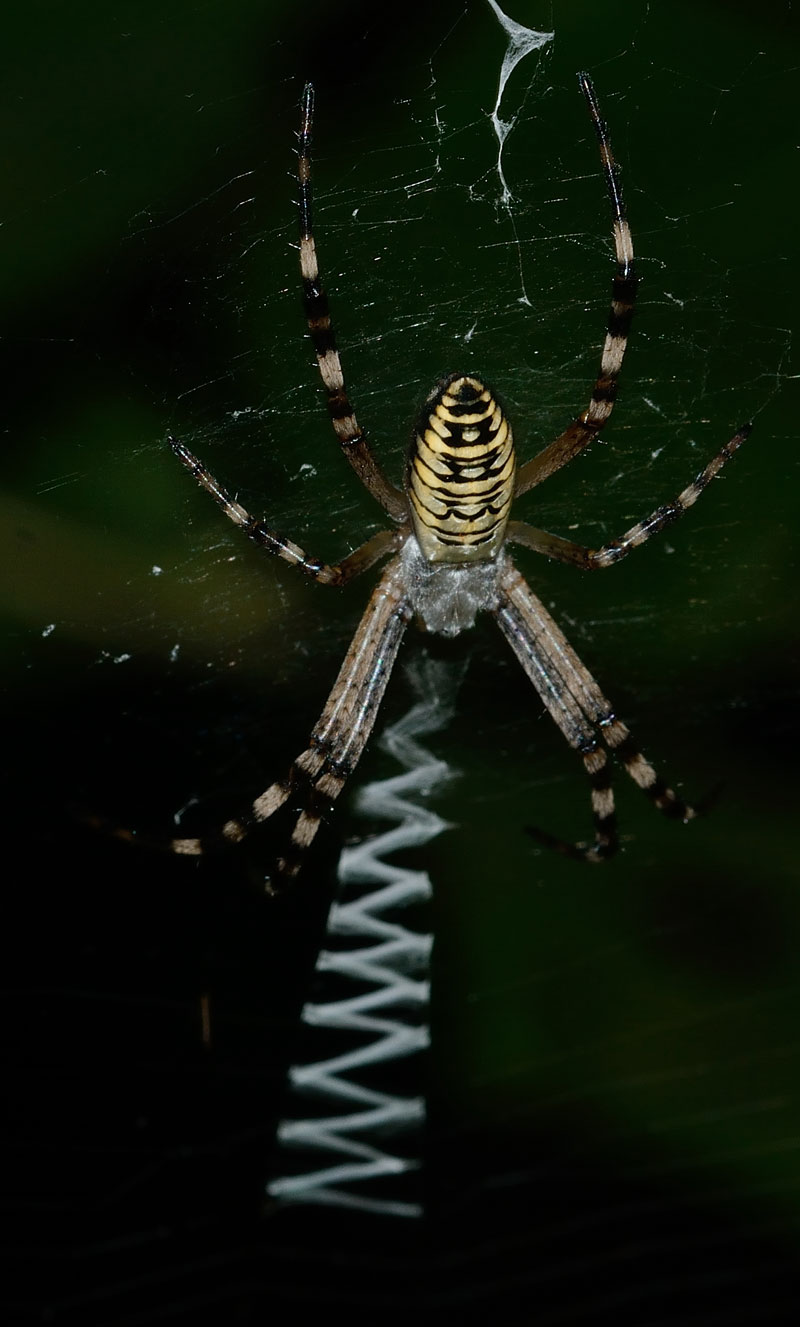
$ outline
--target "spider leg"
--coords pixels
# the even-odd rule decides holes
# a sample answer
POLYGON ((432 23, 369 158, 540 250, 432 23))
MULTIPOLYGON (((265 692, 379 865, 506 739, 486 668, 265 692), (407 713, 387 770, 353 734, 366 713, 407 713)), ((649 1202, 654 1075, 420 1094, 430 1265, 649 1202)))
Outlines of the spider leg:
POLYGON ((495 614, 498 624, 551 716, 570 745, 581 754, 590 782, 595 836, 593 844, 568 844, 538 830, 530 831, 543 843, 568 855, 590 861, 602 860, 614 854, 618 847, 615 807, 609 764, 592 726, 558 670, 553 669, 551 660, 539 641, 540 625, 529 606, 502 591, 495 614))
MULTIPOLYGON (((286 853, 276 861, 276 882, 267 881, 268 893, 296 876, 316 835, 323 815, 330 809, 356 765, 371 733, 411 611, 405 595, 400 560, 396 558, 386 569, 370 599, 324 709, 311 734, 309 744, 291 766, 285 778, 269 786, 253 803, 244 817, 227 821, 220 834, 224 843, 236 844, 272 817, 291 797, 298 795, 303 807, 296 817, 286 853)), ((198 856, 214 845, 214 840, 176 838, 168 845, 177 854, 198 856)))
POLYGON ((554 560, 579 566, 586 569, 597 569, 612 566, 684 514, 697 500, 703 491, 750 434, 753 425, 747 424, 741 427, 676 499, 659 507, 647 517, 633 526, 620 537, 595 550, 538 529, 523 522, 511 521, 507 528, 506 540, 526 546, 554 560))
POLYGON ((300 242, 299 246, 304 306, 310 335, 325 390, 330 417, 342 450, 364 486, 392 517, 399 520, 407 519, 408 507, 404 494, 385 477, 359 425, 347 393, 327 297, 321 280, 312 225, 311 149, 314 103, 314 87, 309 83, 304 88, 301 101, 301 124, 299 134, 298 167, 300 242))
POLYGON ((622 762, 628 774, 662 813, 685 822, 696 817, 696 810, 682 801, 663 781, 635 744, 627 727, 617 718, 609 702, 540 601, 510 562, 499 578, 499 603, 494 611, 498 624, 549 712, 572 747, 581 753, 592 787, 592 804, 595 820, 595 842, 591 845, 563 845, 536 831, 537 835, 572 855, 595 861, 613 854, 617 846, 613 797, 606 757, 597 738, 622 762))
POLYGON ((248 513, 222 486, 198 459, 179 441, 170 436, 169 441, 174 452, 197 482, 213 497, 225 514, 257 544, 299 569, 307 575, 323 584, 342 586, 366 570, 381 558, 398 549, 404 540, 406 532, 401 530, 379 532, 337 564, 327 564, 308 554, 296 544, 248 513))
POLYGON ((616 400, 618 379, 622 366, 636 300, 638 280, 636 275, 632 240, 623 199, 618 165, 613 156, 607 125, 601 116, 593 85, 587 74, 579 73, 578 80, 594 125, 599 145, 601 162, 611 203, 616 262, 611 305, 599 371, 587 409, 567 427, 563 433, 533 458, 521 466, 517 474, 516 492, 518 496, 541 482, 575 457, 607 423, 616 400))

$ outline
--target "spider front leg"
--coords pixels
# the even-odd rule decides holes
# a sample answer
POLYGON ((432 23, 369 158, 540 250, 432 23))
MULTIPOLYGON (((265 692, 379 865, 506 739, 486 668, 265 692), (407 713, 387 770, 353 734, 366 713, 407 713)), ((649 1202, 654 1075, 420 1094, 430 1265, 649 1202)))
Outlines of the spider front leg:
POLYGON ((312 223, 312 195, 311 154, 314 102, 314 88, 309 82, 304 88, 301 101, 301 119, 298 154, 299 214, 300 236, 299 249, 304 305, 309 332, 326 394, 330 418, 341 448, 361 482, 392 517, 401 521, 407 514, 407 504, 403 493, 387 479, 378 463, 358 422, 348 395, 328 302, 320 274, 312 223))
POLYGON ((523 545, 554 560, 579 566, 586 569, 598 569, 612 566, 683 515, 697 500, 703 491, 750 434, 753 425, 747 424, 741 427, 691 483, 671 502, 662 505, 642 521, 638 522, 620 537, 595 550, 518 521, 510 521, 507 530, 507 541, 523 545))
POLYGON ((499 626, 550 714, 571 746, 581 754, 591 784, 595 831, 594 844, 568 844, 536 830, 532 831, 539 840, 572 856, 595 862, 611 856, 618 847, 613 793, 607 759, 600 742, 622 761, 627 773, 662 813, 685 822, 696 817, 696 810, 678 798, 636 746, 627 727, 616 716, 610 704, 561 631, 510 561, 499 580, 499 600, 494 612, 499 626))
POLYGON ((566 428, 562 434, 533 458, 521 466, 517 474, 516 491, 517 497, 541 482, 570 461, 589 444, 609 420, 616 400, 618 382, 627 345, 638 289, 632 238, 622 194, 619 168, 613 155, 607 124, 601 117, 594 87, 587 74, 579 73, 578 80, 594 125, 611 206, 616 265, 612 289, 612 299, 598 377, 595 382, 587 409, 566 428))
POLYGON ((309 745, 291 766, 285 778, 270 785, 253 803, 244 817, 227 821, 217 839, 175 838, 168 846, 179 855, 199 856, 220 843, 237 845, 258 827, 262 826, 295 795, 302 806, 297 814, 287 850, 277 859, 275 879, 266 878, 266 891, 272 893, 297 874, 319 828, 323 814, 330 809, 360 757, 371 733, 411 611, 405 595, 400 558, 389 564, 370 599, 321 716, 311 734, 309 745))
POLYGON ((405 538, 405 533, 400 530, 379 532, 337 564, 328 564, 308 554, 296 544, 248 513, 223 487, 201 462, 183 443, 171 437, 169 441, 173 451, 196 481, 211 495, 231 521, 240 528, 250 539, 322 584, 342 586, 366 570, 381 558, 398 549, 405 538))

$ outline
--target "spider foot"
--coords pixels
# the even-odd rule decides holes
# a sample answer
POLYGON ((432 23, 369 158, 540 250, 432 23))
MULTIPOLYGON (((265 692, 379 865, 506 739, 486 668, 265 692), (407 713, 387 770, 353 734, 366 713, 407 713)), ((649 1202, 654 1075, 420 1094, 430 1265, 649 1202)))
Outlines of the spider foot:
POLYGON ((572 844, 534 826, 529 825, 525 827, 528 834, 543 847, 574 860, 589 862, 602 862, 613 856, 618 848, 618 841, 615 830, 606 823, 602 832, 598 832, 594 842, 590 844, 584 843, 572 844))

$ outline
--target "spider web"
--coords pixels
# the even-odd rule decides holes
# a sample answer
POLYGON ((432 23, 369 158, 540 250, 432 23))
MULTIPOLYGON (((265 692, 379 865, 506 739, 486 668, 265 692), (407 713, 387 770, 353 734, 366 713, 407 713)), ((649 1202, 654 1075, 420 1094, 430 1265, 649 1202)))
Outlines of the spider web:
MULTIPOLYGON (((556 37, 514 65, 496 5, 405 6, 406 40, 370 6, 330 6, 299 34, 291 8, 170 6, 168 13, 97 15, 81 2, 37 32, 21 10, 7 36, 20 68, 8 74, 7 300, 7 803, 12 831, 36 856, 8 887, 26 916, 14 937, 21 1046, 7 1058, 19 1121, 5 1168, 16 1243, 7 1249, 10 1322, 242 1321, 342 1304, 385 1320, 456 1308, 463 1319, 561 1323, 734 1323, 794 1320, 797 1212, 795 837, 790 805, 795 587, 782 575, 791 551, 795 426, 790 333, 798 290, 792 210, 795 36, 774 14, 633 4, 622 14, 506 3, 509 21, 556 37), (335 450, 299 314, 290 156, 298 87, 310 73, 317 83, 316 230, 353 401, 389 473, 399 479, 410 421, 437 376, 463 367, 483 373, 506 401, 523 456, 549 441, 589 399, 613 271, 606 197, 574 70, 591 69, 619 159, 644 282, 621 394, 606 440, 524 501, 523 519, 595 545, 678 492, 743 418, 756 419, 752 441, 689 517, 607 578, 584 578, 519 555, 520 564, 658 765, 695 793, 728 779, 712 816, 682 833, 619 788, 624 854, 601 880, 536 851, 523 829, 531 820, 573 838, 588 832, 588 799, 579 768, 548 724, 490 622, 446 651, 466 672, 449 725, 426 745, 458 778, 422 803, 454 829, 402 858, 434 880, 433 1034, 424 1167, 427 1226, 400 1233, 350 1214, 285 1212, 265 1230, 259 1207, 326 915, 339 841, 366 832, 344 800, 308 890, 271 908, 232 862, 197 873, 90 839, 60 809, 68 799, 156 834, 176 817, 204 829, 268 783, 304 744, 364 604, 363 583, 331 596, 256 555, 164 454, 164 431, 178 432, 243 501, 320 556, 335 558, 382 523, 335 450)), ((397 772, 378 740, 414 703, 402 662, 351 794, 397 772)), ((405 659, 417 662, 443 647, 409 635, 405 659)))

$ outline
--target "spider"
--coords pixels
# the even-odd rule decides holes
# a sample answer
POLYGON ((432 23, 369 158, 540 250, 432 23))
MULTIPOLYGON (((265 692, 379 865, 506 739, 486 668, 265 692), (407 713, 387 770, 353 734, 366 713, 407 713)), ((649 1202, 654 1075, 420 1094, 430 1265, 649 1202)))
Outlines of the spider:
MULTIPOLYGON (((595 862, 612 856, 618 845, 607 748, 662 813, 686 823, 698 814, 660 778, 548 612, 516 568, 507 551, 508 543, 520 544, 551 559, 589 570, 610 567, 684 514, 748 436, 751 426, 743 425, 681 493, 600 549, 592 549, 510 518, 512 502, 576 457, 605 427, 613 410, 637 292, 632 241, 611 143, 590 77, 580 72, 578 82, 594 126, 611 207, 616 261, 611 306, 599 371, 587 408, 536 456, 518 466, 510 424, 492 389, 475 373, 453 373, 437 384, 427 398, 413 432, 402 491, 384 475, 358 422, 349 398, 318 264, 312 224, 311 154, 314 93, 311 83, 302 92, 298 158, 300 258, 305 313, 334 431, 355 474, 392 520, 394 527, 376 534, 338 563, 325 563, 244 510, 179 439, 169 438, 171 448, 189 472, 251 540, 323 585, 342 586, 391 555, 370 598, 329 697, 307 745, 286 774, 255 799, 244 817, 227 821, 221 831, 221 842, 235 845, 291 801, 297 806, 291 837, 265 887, 270 892, 297 874, 319 827, 358 762, 374 724, 407 625, 413 617, 424 630, 452 637, 473 626, 478 611, 491 613, 556 724, 583 761, 590 782, 594 841, 570 845, 534 829, 535 837, 569 856, 595 862)), ((208 839, 174 838, 169 845, 176 854, 200 855, 211 845, 208 839)))

